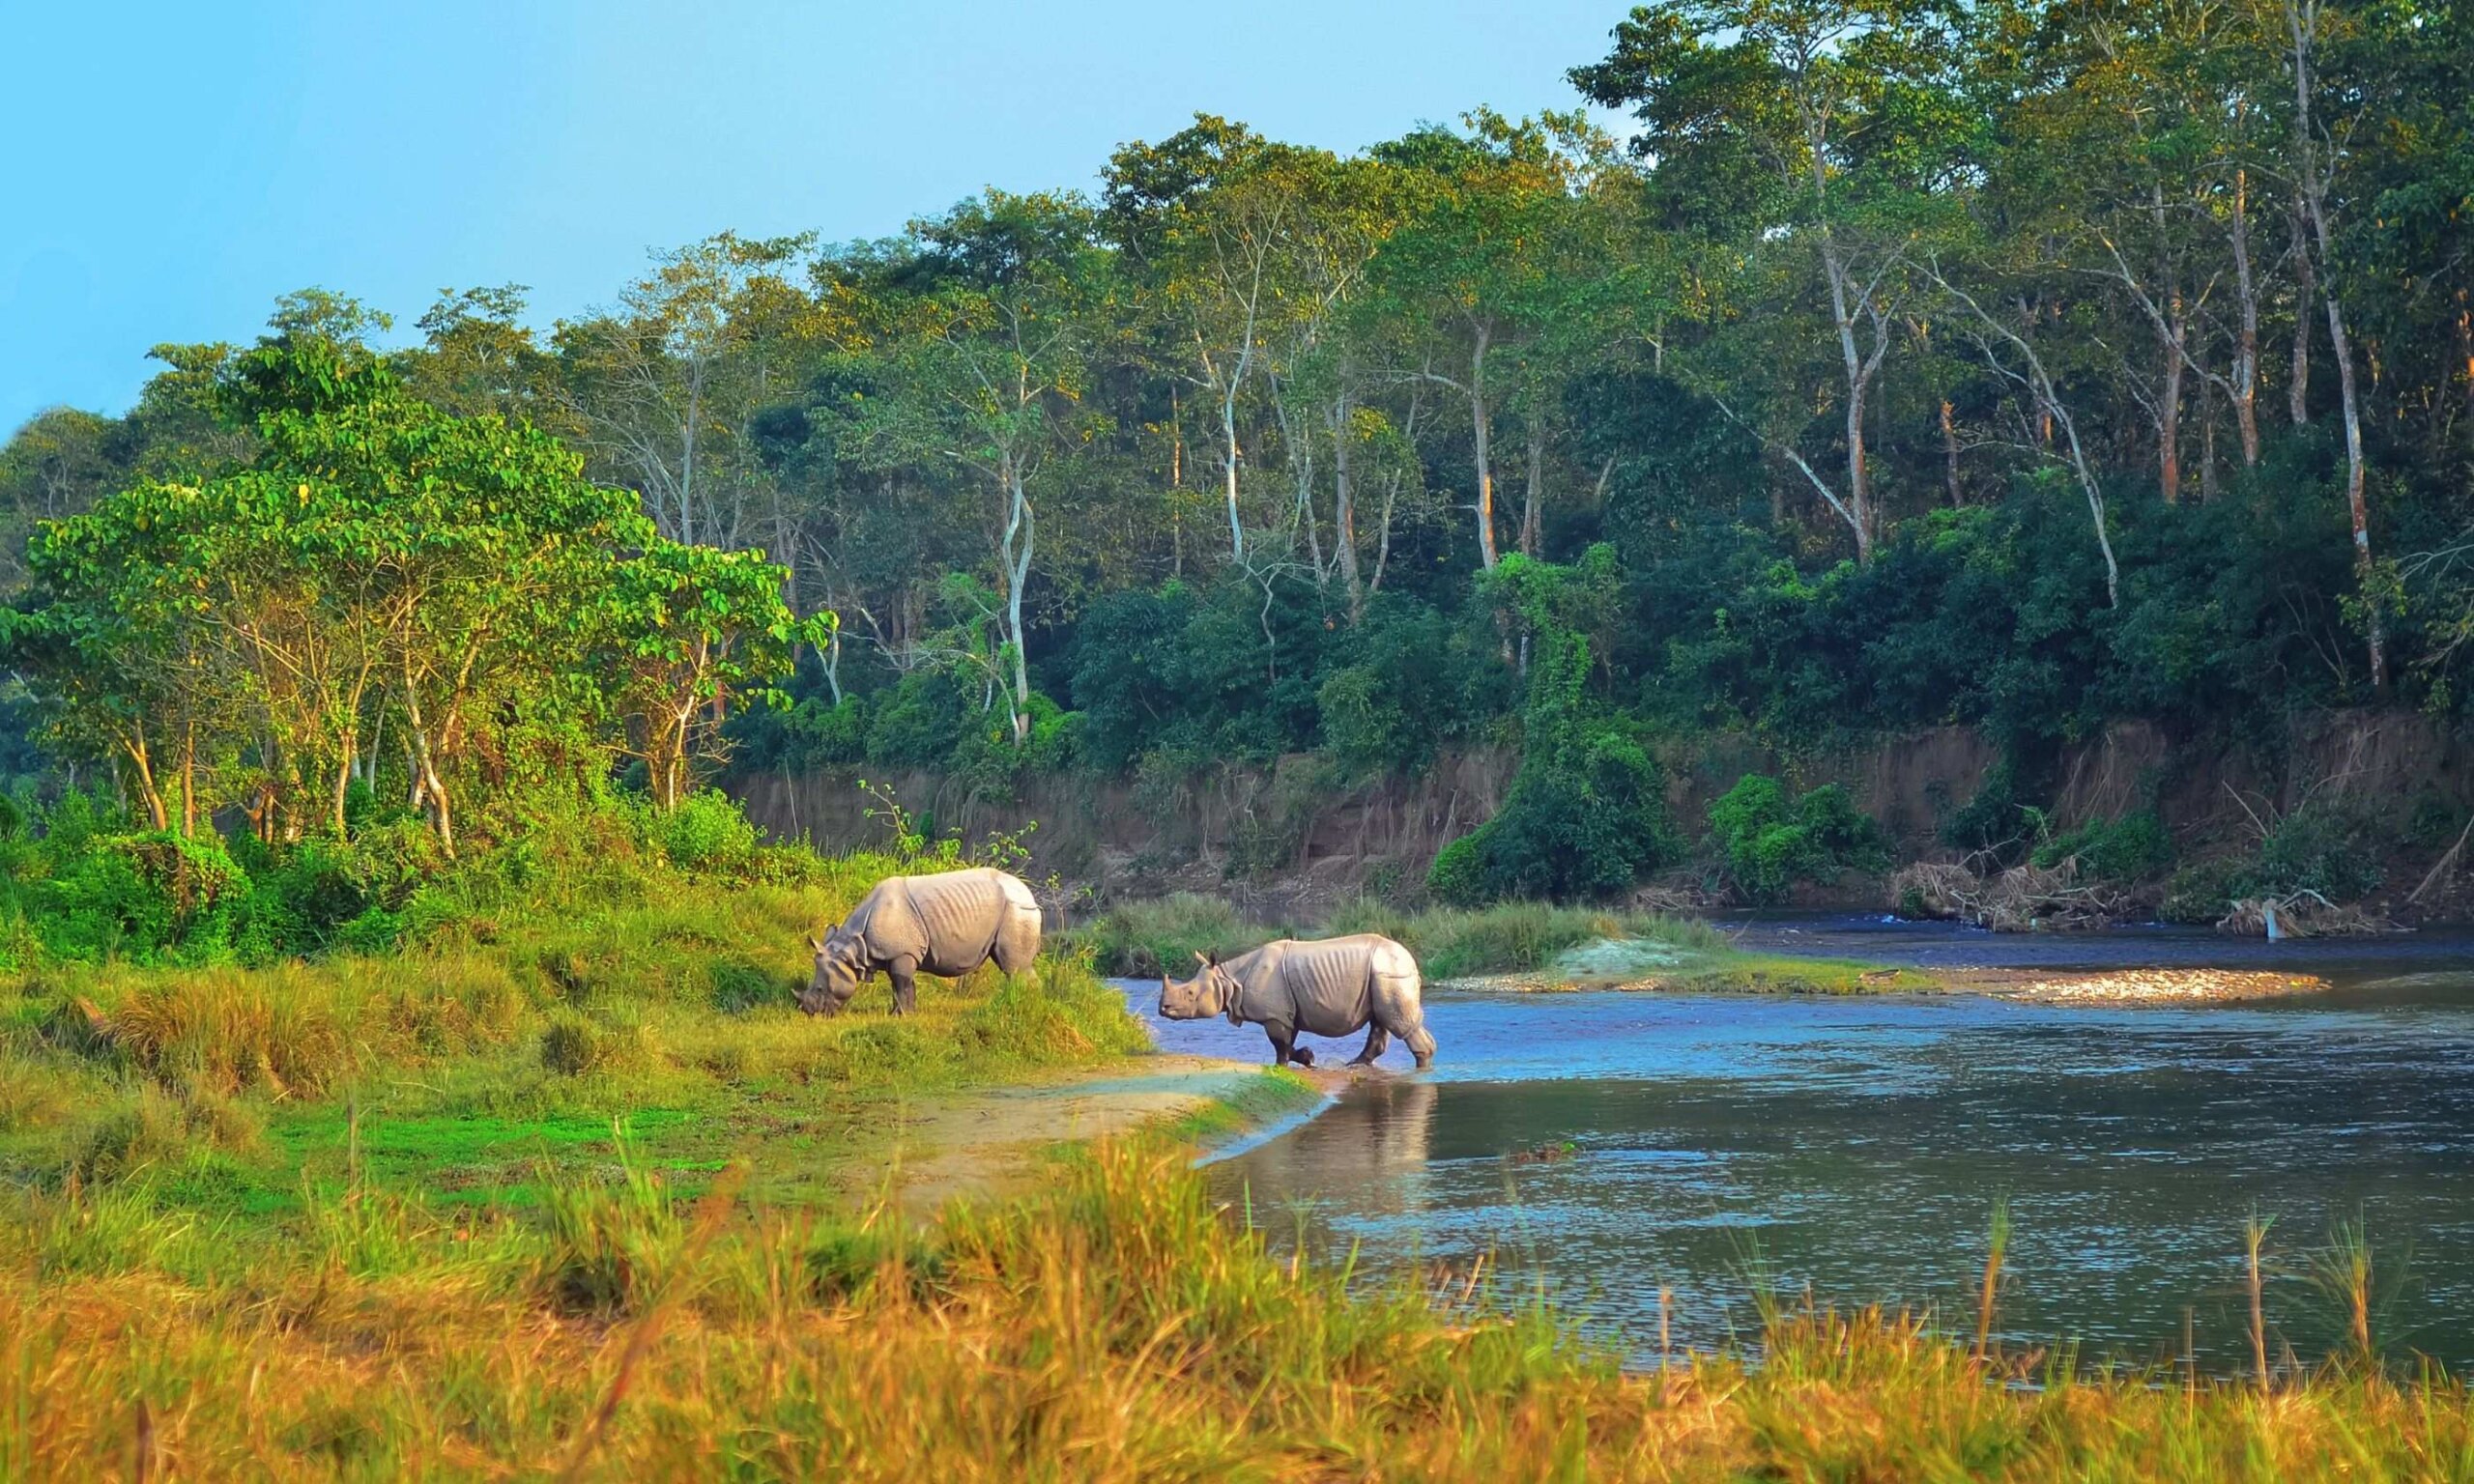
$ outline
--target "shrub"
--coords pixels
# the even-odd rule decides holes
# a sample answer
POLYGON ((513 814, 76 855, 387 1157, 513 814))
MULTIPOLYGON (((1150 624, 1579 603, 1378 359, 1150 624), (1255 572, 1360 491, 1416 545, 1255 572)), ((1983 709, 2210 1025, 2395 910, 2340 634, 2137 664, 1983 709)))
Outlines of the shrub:
POLYGON ((653 827, 655 838, 672 864, 683 870, 729 870, 745 865, 757 848, 758 832, 734 800, 715 790, 706 790, 685 796, 672 809, 655 816, 653 827))
POLYGON ((1777 779, 1749 773, 1710 808, 1710 837, 1729 884, 1738 895, 1754 903, 1777 902, 1798 880, 1826 880, 1848 869, 1880 870, 1886 863, 1886 849, 1877 824, 1859 812, 1842 786, 1827 784, 1790 801, 1777 779))
POLYGON ((1245 922, 1226 899, 1179 892, 1160 899, 1125 903, 1111 909, 1076 937, 1089 945, 1095 961, 1102 972, 1136 977, 1156 977, 1165 970, 1181 975, 1191 973, 1195 953, 1228 956, 1258 946, 1273 935, 1268 929, 1245 922))
POLYGON ((2277 821, 2260 842, 2245 874, 2245 896, 2288 896, 2307 889, 2338 901, 2356 900, 2378 889, 2384 876, 2375 823, 2361 810, 2335 802, 2308 804, 2277 821))
POLYGON ((1534 639, 1529 693, 1522 718, 1522 764, 1501 811, 1470 836, 1466 852, 1438 856, 1443 875, 1429 871, 1428 888, 1443 901, 1466 904, 1504 897, 1605 898, 1629 888, 1643 873, 1674 858, 1674 832, 1665 806, 1662 773, 1632 728, 1587 693, 1594 653, 1588 631, 1606 624, 1613 601, 1613 550, 1600 544, 1568 568, 1515 555, 1486 579, 1486 592, 1528 626, 1534 639))
POLYGON ((226 968, 188 972, 146 984, 131 991, 109 1014, 112 1039, 131 1062, 163 1085, 193 1095, 262 1088, 277 1093, 316 1094, 340 1078, 353 1063, 352 1048, 337 1015, 334 1000, 297 969, 255 975, 226 968))
POLYGON ((2075 830, 2042 843, 2032 854, 2033 865, 2047 870, 2058 867, 2063 861, 2076 858, 2083 872, 2101 880, 2130 884, 2159 875, 2172 866, 2174 845, 2156 813, 2143 809, 2112 821, 2090 820, 2075 830))

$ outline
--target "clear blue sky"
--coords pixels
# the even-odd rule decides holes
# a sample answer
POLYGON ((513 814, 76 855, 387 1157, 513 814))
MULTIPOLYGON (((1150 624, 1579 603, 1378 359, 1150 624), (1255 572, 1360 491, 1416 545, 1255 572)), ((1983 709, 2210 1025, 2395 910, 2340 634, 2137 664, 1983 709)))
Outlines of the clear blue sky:
POLYGON ((151 371, 145 352, 159 341, 248 340, 277 294, 313 284, 357 296, 397 316, 399 340, 444 286, 531 284, 539 325, 608 300, 650 251, 732 228, 759 236, 815 229, 829 241, 882 235, 982 187, 1086 186, 1113 145, 1171 133, 1199 109, 1238 118, 1280 137, 1349 150, 1485 102, 1513 114, 1576 103, 1562 71, 1598 56, 1628 0, 1426 1, 1275 0, 1211 5, 1057 0, 1045 4, 778 4, 615 0, 119 4, 0 0, 0 186, 12 210, 0 226, 0 431, 55 403, 122 412, 151 371))

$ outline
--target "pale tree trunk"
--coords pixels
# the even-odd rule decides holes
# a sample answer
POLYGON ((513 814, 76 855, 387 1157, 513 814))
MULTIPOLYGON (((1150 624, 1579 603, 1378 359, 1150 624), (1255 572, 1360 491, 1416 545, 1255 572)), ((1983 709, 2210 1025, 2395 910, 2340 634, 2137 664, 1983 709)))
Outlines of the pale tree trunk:
POLYGON ((1239 464, 1241 453, 1234 415, 1235 393, 1233 386, 1223 404, 1224 496, 1233 560, 1243 560, 1243 537, 1239 504, 1239 464))
POLYGON ((2309 424, 2309 393, 2311 328, 2310 303, 2316 282, 2312 251, 2305 240, 2304 209, 2297 199, 2293 212, 2294 255, 2297 263, 2294 331, 2289 361, 2288 404, 2291 421, 2296 427, 2309 424))
POLYGON ((2297 192, 2305 207, 2318 262, 2327 277, 2320 290, 2338 376, 2347 464, 2347 500, 2358 579, 2366 604, 2366 650, 2373 690, 2384 695, 2388 686, 2383 626, 2372 598, 2376 573, 2368 523, 2365 466, 2359 395, 2339 286, 2333 271, 2333 233, 2325 201, 2335 170, 2333 155, 2320 153, 2311 112, 2316 77, 2316 28, 2321 0, 2286 0, 2285 11, 2292 44, 2290 63, 2296 85, 2297 192))
POLYGON ((1534 411, 1529 419, 1525 499, 1519 537, 1519 549, 1523 555, 1535 557, 1539 550, 1545 436, 1544 418, 1534 411))
POLYGON ((182 831, 185 836, 194 837, 197 833, 198 813, 196 795, 196 727, 193 719, 186 727, 182 764, 182 787, 183 791, 182 831))
POLYGON ((1494 488, 1490 458, 1490 423, 1485 378, 1485 359, 1490 338, 1489 328, 1482 325, 1476 328, 1471 363, 1471 379, 1468 390, 1473 421, 1473 448, 1477 476, 1477 516, 1482 568, 1491 571, 1499 561, 1494 524, 1494 488))
POLYGON ((1009 497, 1009 510, 1000 552, 1001 563, 1006 579, 1006 618, 1008 639, 1012 649, 1013 685, 1009 700, 1009 718, 1017 746, 1027 741, 1030 724, 1023 617, 1023 591, 1031 562, 1035 533, 1035 519, 1020 465, 1009 458, 1003 471, 1009 497))
MULTIPOLYGON (((1845 435, 1848 474, 1846 501, 1829 499, 1853 528, 1859 565, 1869 564, 1874 547, 1875 522, 1866 465, 1864 425, 1870 382, 1880 366, 1888 339, 1876 311, 1876 343, 1869 357, 1859 352, 1855 332, 1856 300, 1864 296, 1850 294, 1852 271, 1840 255, 1827 205, 1827 113, 1799 100, 1808 148, 1809 179, 1820 248, 1846 381, 1845 435)), ((1798 454, 1787 452, 1818 488, 1822 484, 1798 454)))
POLYGON ((2184 363, 2187 354, 2187 318, 2183 298, 2167 241, 2167 218, 2161 182, 2151 182, 2151 223, 2156 236, 2158 271, 2165 298, 2166 314, 2157 328, 2164 340, 2160 393, 2156 410, 2160 490, 2167 504, 2178 502, 2181 481, 2179 439, 2184 363))
POLYGON ((1336 556, 1347 595, 1351 623, 1355 624, 1363 618, 1364 597, 1357 557, 1355 517, 1349 460, 1353 418, 1352 398, 1343 373, 1342 385, 1334 402, 1331 414, 1334 455, 1336 556))
POLYGON ((155 780, 149 749, 141 729, 133 728, 123 740, 123 747, 133 765, 141 798, 153 829, 161 832, 168 829, 169 817, 167 809, 155 780))
POLYGON ((2217 420, 2213 383, 2203 376, 2199 385, 2201 425, 2201 482, 2202 502, 2213 502, 2217 496, 2217 468, 2216 459, 2217 420))
MULTIPOLYGON (((1855 535, 1859 565, 1870 563, 1874 541, 1874 521, 1866 467, 1864 423, 1870 376, 1855 338, 1846 271, 1824 226, 1823 249, 1847 381, 1846 432, 1848 477, 1848 517, 1855 535)), ((1871 364, 1878 367, 1878 352, 1871 364)))
POLYGON ((2247 170, 2237 170, 2232 212, 2229 231, 2235 270, 2238 303, 2237 340, 2228 387, 2246 469, 2256 467, 2260 449, 2256 402, 2258 374, 2258 300, 2248 228, 2247 170))
POLYGON ((408 660, 405 668, 403 702, 406 711, 407 744, 415 779, 415 806, 425 808, 445 852, 451 861, 456 855, 450 797, 439 770, 427 723, 420 704, 417 678, 408 660))
POLYGON ((1303 528, 1317 587, 1322 589, 1330 575, 1320 537, 1320 526, 1314 503, 1315 467, 1309 419, 1294 415, 1278 375, 1267 373, 1267 383, 1293 483, 1291 526, 1303 528))
POLYGON ((2118 607, 2118 564, 2110 540, 2107 504, 2077 432, 2074 418, 2062 402, 2045 365, 2026 336, 1994 319, 1974 299, 1933 271, 1932 277, 1952 299, 1969 309, 1985 333, 2010 344, 2024 363, 2025 372, 2012 372, 2002 366, 1991 341, 1980 338, 1989 366, 2026 387, 2048 420, 2062 436, 2068 462, 2090 511, 2092 528, 2105 564, 2109 607, 2118 607))

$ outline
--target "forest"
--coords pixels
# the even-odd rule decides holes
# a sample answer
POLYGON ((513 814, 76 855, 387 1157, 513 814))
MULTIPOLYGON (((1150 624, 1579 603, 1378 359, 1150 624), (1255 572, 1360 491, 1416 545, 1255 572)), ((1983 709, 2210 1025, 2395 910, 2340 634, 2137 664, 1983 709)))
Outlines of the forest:
MULTIPOLYGON (((536 329, 521 285, 447 290, 409 327, 331 289, 288 295, 255 345, 176 345, 126 415, 46 411, 0 451, 14 774, 109 785, 186 883, 200 819, 242 813, 260 846, 343 839, 383 814, 414 854, 502 832, 536 791, 632 781, 665 811, 723 767, 932 766, 994 792, 1060 769, 1165 781, 1307 751, 1355 774, 1416 771, 1445 749, 1516 744, 1522 770, 1502 813, 1436 863, 1437 896, 1605 896, 1677 857, 1654 744, 1707 728, 1748 730, 1792 750, 1946 723, 1981 728, 2006 759, 1952 842, 2010 841, 2062 745, 2126 717, 2237 745, 2302 712, 2373 705, 2463 718, 2474 607, 2474 15, 2461 6, 2291 0, 2206 5, 1683 0, 1639 8, 1568 74, 1587 109, 1514 119, 1484 108, 1342 155, 1211 116, 1101 160, 1095 188, 983 193, 868 243, 720 234, 655 258, 602 309, 536 329)), ((1804 835, 1863 849, 1863 824, 1825 798, 1804 835)), ((1753 798, 1755 833, 1801 806, 1753 798)))

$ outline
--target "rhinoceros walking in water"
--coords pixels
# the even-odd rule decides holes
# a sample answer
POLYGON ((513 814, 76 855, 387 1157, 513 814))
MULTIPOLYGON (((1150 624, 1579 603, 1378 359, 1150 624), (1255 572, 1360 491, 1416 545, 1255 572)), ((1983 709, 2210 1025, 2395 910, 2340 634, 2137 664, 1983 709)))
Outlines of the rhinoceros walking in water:
POLYGON ((800 1008, 812 1014, 836 1014, 877 971, 886 972, 893 986, 895 1014, 908 1013, 914 1007, 915 975, 922 973, 957 979, 992 959, 1008 975, 1029 969, 1039 952, 1043 915, 1027 885, 1017 877, 990 868, 888 878, 876 885, 842 924, 808 941, 816 956, 812 984, 797 996, 800 1008))
POLYGON ((1279 1065, 1312 1065, 1311 1051, 1293 1045, 1298 1032, 1337 1038, 1369 1027, 1366 1044, 1350 1065, 1368 1065, 1385 1051, 1393 1035, 1402 1039, 1422 1070, 1430 1065, 1436 1044, 1423 1024, 1421 977, 1415 959, 1403 946, 1379 934, 1360 934, 1314 941, 1280 940, 1222 963, 1198 955, 1202 967, 1195 979, 1180 984, 1163 976, 1160 1013, 1169 1019, 1195 1019, 1224 1013, 1232 1024, 1254 1023, 1264 1026, 1279 1065))

